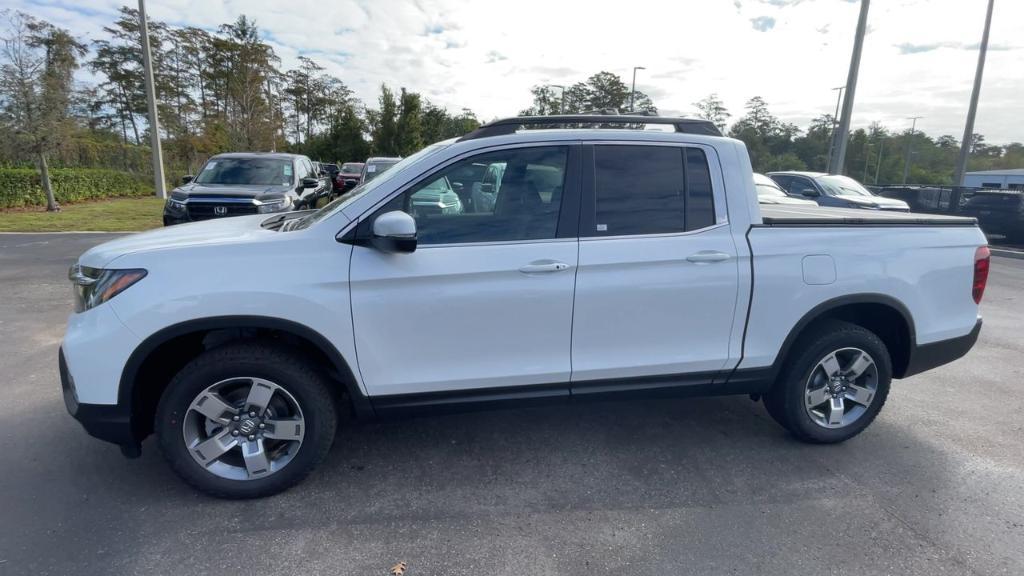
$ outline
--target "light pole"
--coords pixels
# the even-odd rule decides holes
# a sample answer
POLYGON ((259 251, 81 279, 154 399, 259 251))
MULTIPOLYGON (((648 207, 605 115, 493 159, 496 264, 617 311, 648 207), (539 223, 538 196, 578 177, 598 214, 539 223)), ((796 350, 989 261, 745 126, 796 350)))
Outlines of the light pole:
POLYGON ((151 133, 151 152, 154 176, 154 183, 156 196, 161 199, 166 198, 166 193, 159 128, 155 90, 150 50, 147 19, 144 0, 138 0, 141 44, 143 59, 145 85, 149 117, 149 125, 151 133))
POLYGON ((634 112, 635 87, 636 79, 636 74, 637 70, 645 70, 646 68, 642 66, 637 66, 633 68, 632 85, 630 93, 630 104, 629 111, 634 112))
POLYGON ((980 91, 987 51, 994 0, 989 0, 982 40, 979 49, 979 56, 964 134, 954 175, 954 185, 962 186, 973 141, 973 134, 975 118, 980 91))
POLYGON ((884 149, 884 138, 879 137, 879 149, 874 178, 874 184, 877 185, 878 184, 880 168, 882 161, 882 157, 884 149))
POLYGON ((549 85, 553 88, 558 88, 561 90, 559 102, 559 114, 564 114, 564 101, 565 85, 549 85))
POLYGON ((917 120, 924 117, 918 116, 916 117, 909 117, 912 121, 912 126, 907 139, 905 164, 902 183, 906 184, 908 179, 911 162, 912 146, 912 140, 915 130, 917 120))
POLYGON ((866 26, 870 0, 861 0, 860 11, 846 87, 846 93, 843 102, 841 120, 835 136, 836 143, 835 152, 830 162, 829 173, 834 174, 841 174, 844 165, 853 105, 866 26))
POLYGON ((831 89, 834 91, 838 91, 836 107, 832 123, 832 130, 830 136, 830 142, 826 169, 830 166, 835 143, 836 127, 838 120, 839 109, 843 91, 846 87, 842 86, 831 89))

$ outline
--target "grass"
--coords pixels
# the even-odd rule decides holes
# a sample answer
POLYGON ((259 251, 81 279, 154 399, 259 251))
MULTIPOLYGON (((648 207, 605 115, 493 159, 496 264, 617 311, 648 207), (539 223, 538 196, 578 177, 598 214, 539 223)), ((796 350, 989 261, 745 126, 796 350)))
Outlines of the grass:
POLYGON ((140 231, 162 226, 162 212, 164 201, 157 198, 118 198, 62 205, 61 212, 51 213, 39 208, 31 208, 4 210, 0 211, 0 232, 53 232, 76 231, 140 231))

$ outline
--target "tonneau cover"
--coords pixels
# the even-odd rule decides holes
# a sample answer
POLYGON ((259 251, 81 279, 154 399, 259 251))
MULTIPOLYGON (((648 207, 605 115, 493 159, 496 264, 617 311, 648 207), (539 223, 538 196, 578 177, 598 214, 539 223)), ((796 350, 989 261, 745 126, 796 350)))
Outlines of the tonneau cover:
POLYGON ((807 226, 850 225, 885 226, 974 226, 978 223, 975 218, 944 215, 844 208, 805 206, 769 205, 761 204, 760 209, 764 226, 807 226))

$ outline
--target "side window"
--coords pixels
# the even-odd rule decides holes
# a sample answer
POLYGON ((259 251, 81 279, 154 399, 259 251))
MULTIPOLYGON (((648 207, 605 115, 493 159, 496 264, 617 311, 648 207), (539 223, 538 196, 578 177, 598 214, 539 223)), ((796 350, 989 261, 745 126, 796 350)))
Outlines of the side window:
POLYGON ((789 176, 779 175, 769 177, 773 180, 784 190, 788 193, 792 192, 790 189, 792 185, 792 177, 789 176))
POLYGON ((453 164, 390 201, 379 213, 395 210, 402 210, 412 215, 417 223, 419 245, 552 239, 556 237, 567 167, 568 148, 563 145, 495 151, 477 155, 453 164))
POLYGON ((686 164, 686 230, 690 231, 712 226, 716 223, 710 171, 707 159, 703 150, 696 148, 685 148, 686 164))
POLYGON ((595 235, 602 236, 675 233, 708 227, 715 223, 714 205, 710 173, 705 153, 700 149, 669 146, 637 146, 601 145, 595 147, 595 235))

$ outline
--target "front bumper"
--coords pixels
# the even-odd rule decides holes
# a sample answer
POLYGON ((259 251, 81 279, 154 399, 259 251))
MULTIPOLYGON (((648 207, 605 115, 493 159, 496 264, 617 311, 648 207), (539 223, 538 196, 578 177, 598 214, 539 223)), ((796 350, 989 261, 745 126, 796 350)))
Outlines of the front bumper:
POLYGON ((982 319, 978 318, 974 327, 971 332, 964 336, 922 345, 914 347, 911 351, 906 370, 900 377, 906 378, 951 362, 964 356, 973 347, 977 340, 982 326, 982 319))
POLYGON ((123 454, 128 457, 138 457, 141 453, 141 445, 133 429, 130 409, 120 404, 109 405, 101 404, 83 404, 78 401, 77 390, 72 376, 69 371, 62 346, 59 351, 58 360, 63 397, 67 412, 81 424, 88 434, 96 438, 119 445, 123 454))

